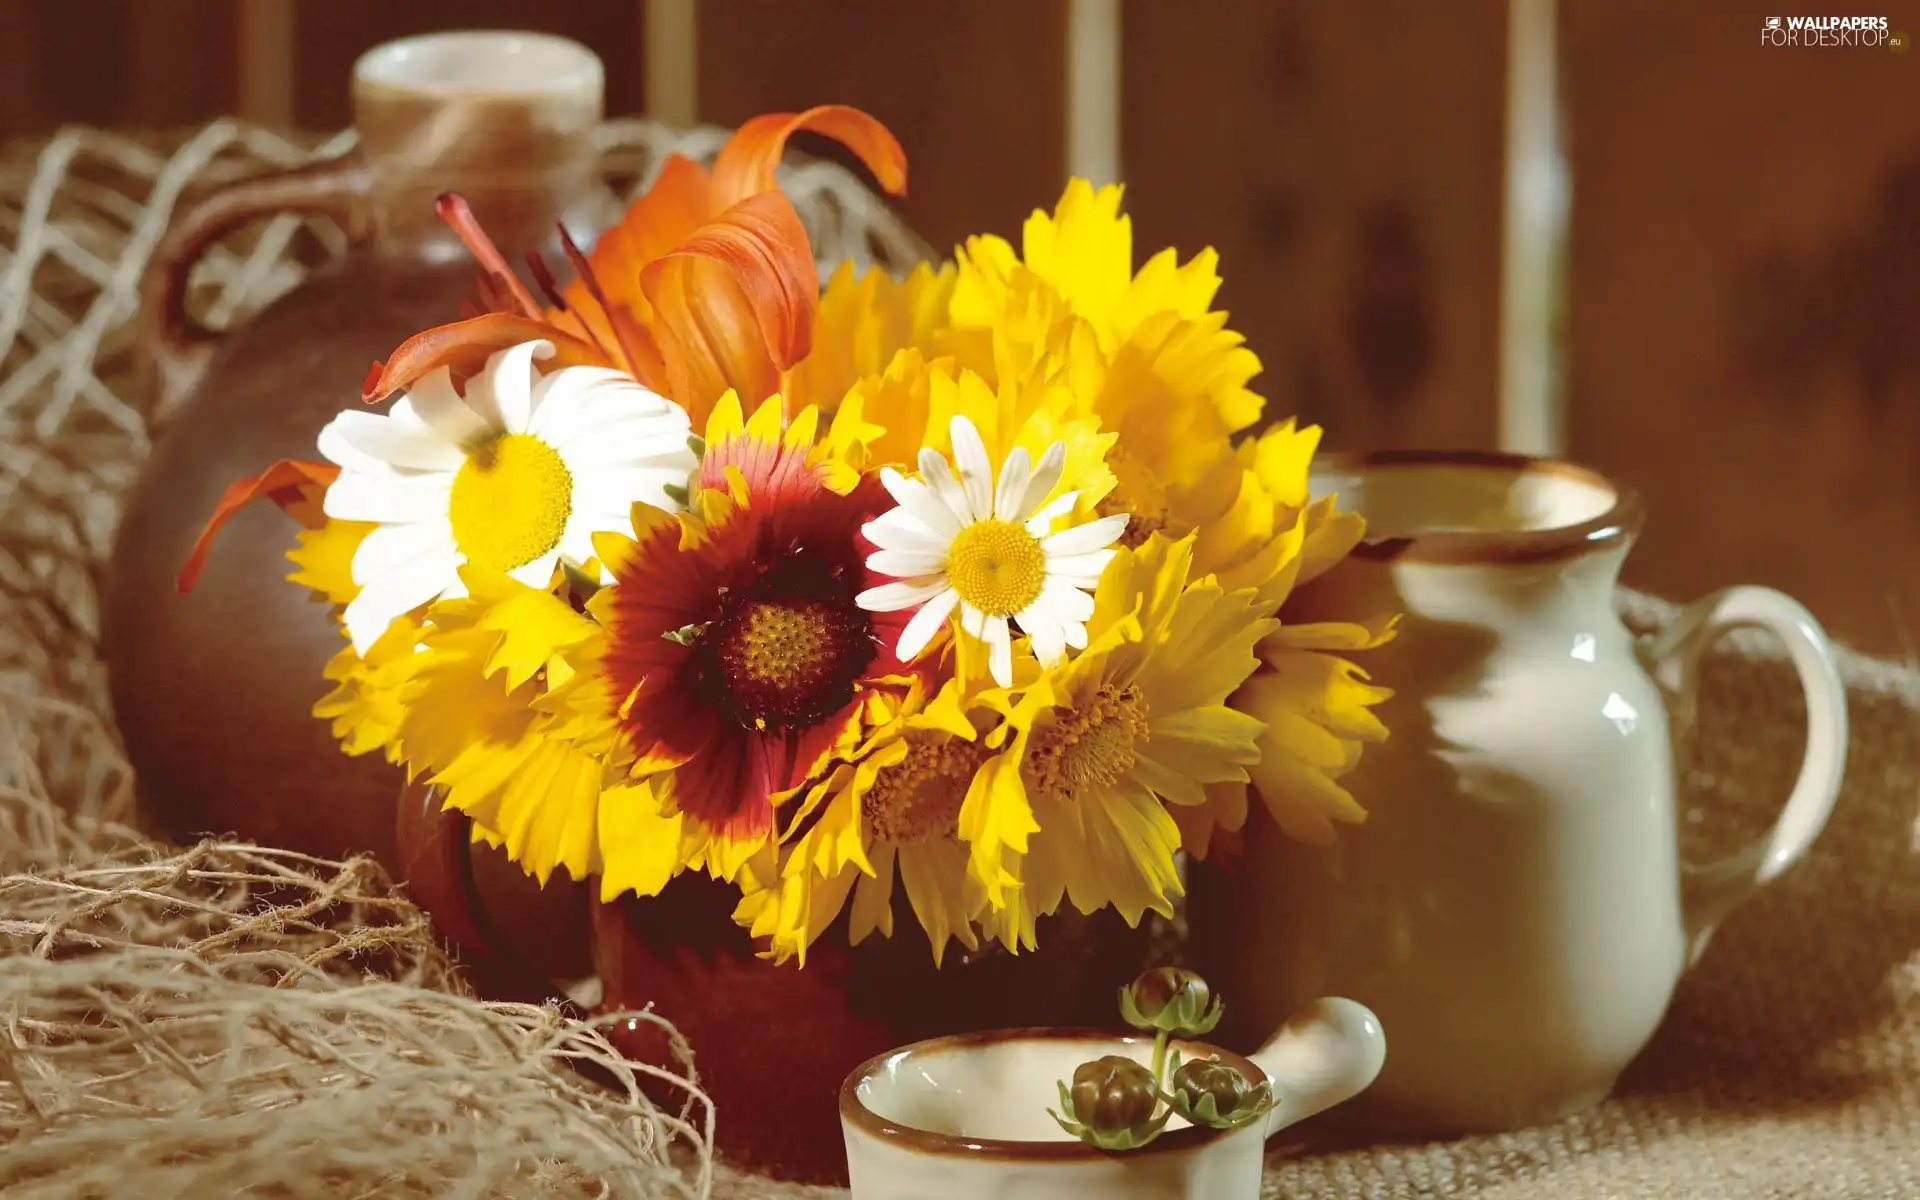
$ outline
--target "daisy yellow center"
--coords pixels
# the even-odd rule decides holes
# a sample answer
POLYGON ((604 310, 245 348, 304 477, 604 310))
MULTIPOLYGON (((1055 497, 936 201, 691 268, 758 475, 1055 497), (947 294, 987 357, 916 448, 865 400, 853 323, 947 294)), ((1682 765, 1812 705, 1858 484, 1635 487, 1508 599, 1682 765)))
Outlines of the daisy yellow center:
POLYGON ((803 726, 817 721, 850 701, 853 679, 872 659, 870 622, 857 607, 827 599, 771 598, 745 600, 730 608, 707 632, 703 648, 710 654, 721 692, 741 724, 755 728, 803 726))
POLYGON ((1138 687, 1101 686, 1087 702, 1055 711, 1053 723, 1034 732, 1023 767, 1030 787, 1070 801, 1083 792, 1109 788, 1135 766, 1137 748, 1149 740, 1148 707, 1138 687))
POLYGON ((530 434, 506 434, 474 448, 455 476, 451 490, 449 515, 454 541, 469 563, 502 573, 532 562, 558 546, 571 513, 573 477, 556 450, 530 434))
POLYGON ((954 738, 909 734, 909 750, 904 758, 881 769, 862 799, 863 812, 873 837, 901 846, 914 844, 955 832, 958 816, 974 775, 989 753, 975 743, 954 738))
POLYGON ((1028 607, 1040 594, 1045 580, 1046 554, 1038 539, 1017 523, 988 519, 968 525, 953 538, 948 551, 947 578, 961 600, 990 615, 1015 615, 1028 607))

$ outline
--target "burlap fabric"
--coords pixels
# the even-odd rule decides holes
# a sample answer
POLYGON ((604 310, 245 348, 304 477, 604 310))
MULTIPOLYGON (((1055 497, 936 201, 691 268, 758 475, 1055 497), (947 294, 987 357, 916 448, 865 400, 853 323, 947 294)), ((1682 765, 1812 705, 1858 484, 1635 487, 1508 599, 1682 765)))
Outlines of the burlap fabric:
MULTIPOLYGON (((0 1193, 13 1198, 412 1195, 832 1197, 708 1167, 711 1113, 691 1081, 681 1106, 648 1104, 595 1030, 539 1008, 485 1004, 466 996, 417 911, 369 864, 327 864, 243 846, 166 847, 145 838, 107 721, 93 647, 93 595, 119 495, 146 445, 138 405, 126 390, 125 331, 138 272, 179 190, 193 180, 305 155, 311 144, 224 124, 164 150, 83 131, 0 159, 0 238, 14 245, 0 273, 0 882, 0 1193), (608 1086, 585 1082, 570 1066, 585 1060, 608 1086)), ((1310 1126, 1273 1154, 1266 1195, 1385 1199, 1450 1196, 1567 1200, 1920 1197, 1920 670, 1846 655, 1855 734, 1846 791, 1815 854, 1729 920, 1614 1101, 1557 1127, 1445 1144, 1355 1147, 1310 1126)), ((1802 743, 1800 698, 1789 671, 1760 644, 1736 638, 1710 661, 1685 814, 1689 850, 1720 851, 1763 828, 1790 784, 1802 743)), ((207 302, 222 315, 242 315, 298 278, 301 253, 325 253, 334 233, 292 220, 265 229, 207 266, 207 302)), ((919 248, 845 177, 807 167, 803 205, 828 256, 853 251, 896 262, 919 248)), ((641 180, 670 137, 630 123, 609 133, 609 157, 641 180)), ((1623 594, 1628 619, 1644 630, 1671 615, 1662 601, 1623 594)))

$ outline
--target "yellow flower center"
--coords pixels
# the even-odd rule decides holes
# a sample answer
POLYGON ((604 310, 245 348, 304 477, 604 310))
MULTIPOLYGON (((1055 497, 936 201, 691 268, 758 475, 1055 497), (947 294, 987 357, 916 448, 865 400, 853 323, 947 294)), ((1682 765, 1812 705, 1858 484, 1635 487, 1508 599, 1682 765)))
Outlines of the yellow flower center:
POLYGON ((1021 525, 999 520, 985 520, 968 525, 953 538, 948 555, 947 577, 961 600, 989 615, 1009 616, 1021 612, 1039 596, 1045 579, 1046 557, 1040 542, 1021 525))
POLYGON ((1124 514, 1131 518, 1118 543, 1131 548, 1142 546, 1156 531, 1177 538, 1190 530, 1174 529, 1167 488, 1151 470, 1116 446, 1107 456, 1108 465, 1115 475, 1116 485, 1095 507, 1100 516, 1124 514))
POLYGON ((1085 704, 1054 710, 1052 723, 1032 734, 1023 768, 1029 787, 1066 800, 1073 800, 1083 791, 1110 787, 1135 766, 1137 748, 1149 739, 1148 713, 1145 698, 1137 687, 1104 685, 1085 704))
POLYGON ((508 571, 539 559, 559 543, 571 512, 573 477, 556 451, 536 437, 524 434, 506 434, 474 447, 456 475, 451 490, 449 516, 455 543, 470 563, 495 571, 508 571))
POLYGON ((747 679, 761 683, 784 684, 816 667, 835 646, 827 616, 818 605, 795 607, 777 603, 753 602, 746 607, 736 635, 736 669, 747 679))
POLYGON ((955 832, 958 816, 974 776, 990 753, 977 743, 932 733, 913 731, 906 735, 910 749, 904 758, 880 770, 862 800, 862 809, 872 836, 903 847, 955 832))

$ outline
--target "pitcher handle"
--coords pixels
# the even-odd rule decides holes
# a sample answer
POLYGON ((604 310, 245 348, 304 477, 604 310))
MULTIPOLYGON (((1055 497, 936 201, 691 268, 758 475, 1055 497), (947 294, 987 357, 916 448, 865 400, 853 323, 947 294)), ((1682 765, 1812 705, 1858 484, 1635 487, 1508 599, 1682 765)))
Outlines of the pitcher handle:
POLYGON ((1741 627, 1769 630, 1786 645, 1804 691, 1808 722, 1806 750, 1794 787, 1772 826, 1751 844, 1713 863, 1682 865, 1681 893, 1689 966, 1698 961, 1716 927, 1732 909, 1804 856, 1825 826, 1841 788, 1848 743, 1847 699, 1828 638, 1817 621, 1801 604, 1778 590, 1738 585, 1691 603, 1652 643, 1650 650, 1655 675, 1669 697, 1671 722, 1676 740, 1690 732, 1696 707, 1699 667, 1704 653, 1724 635, 1741 627))
POLYGON ((170 421, 205 369, 221 336, 192 316, 187 307, 187 290, 192 268, 215 242, 254 220, 283 213, 307 213, 331 216, 355 227, 370 186, 370 175, 356 151, 341 156, 239 180, 205 194, 180 210, 156 250, 141 281, 137 349, 150 370, 148 427, 156 431, 170 421))
POLYGON ((1386 1040, 1377 1017, 1367 1007, 1345 998, 1327 997, 1315 1001, 1291 1018, 1249 1059, 1271 1079, 1277 1104, 1268 1116, 1264 1134, 1269 1137, 1280 1130, 1351 1099, 1372 1084, 1385 1064, 1386 1040))

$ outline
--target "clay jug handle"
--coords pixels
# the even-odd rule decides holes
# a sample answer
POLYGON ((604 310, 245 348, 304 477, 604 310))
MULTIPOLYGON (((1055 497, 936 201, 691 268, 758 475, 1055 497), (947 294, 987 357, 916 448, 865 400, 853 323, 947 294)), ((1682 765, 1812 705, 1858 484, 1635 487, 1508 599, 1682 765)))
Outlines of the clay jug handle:
POLYGON ((193 267, 212 244, 250 222, 282 213, 309 213, 336 217, 356 233, 371 176, 356 152, 342 156, 240 180, 206 194, 179 210, 146 269, 140 288, 141 311, 136 348, 150 371, 148 427, 156 431, 172 418, 205 369, 221 336, 189 314, 186 303, 188 282, 193 267))
POLYGON ((1328 996, 1314 1002, 1289 1019, 1260 1049, 1248 1056, 1271 1080, 1278 1105, 1267 1115, 1266 1137, 1353 1098, 1372 1084, 1383 1067, 1387 1051, 1386 1037, 1374 1012, 1352 1000, 1328 996))
POLYGON ((1666 693, 1675 741, 1687 736, 1694 719, 1699 666, 1705 652, 1725 634, 1740 628, 1769 630, 1785 644, 1805 695, 1808 725, 1805 755, 1793 789, 1773 826, 1751 844, 1716 863, 1682 865, 1681 893, 1689 965, 1698 961, 1715 927, 1733 908, 1805 855, 1825 826, 1841 788, 1849 737, 1846 695, 1827 636, 1813 616, 1795 600, 1773 589, 1743 585, 1714 593, 1688 606, 1649 648, 1656 677, 1666 693))

